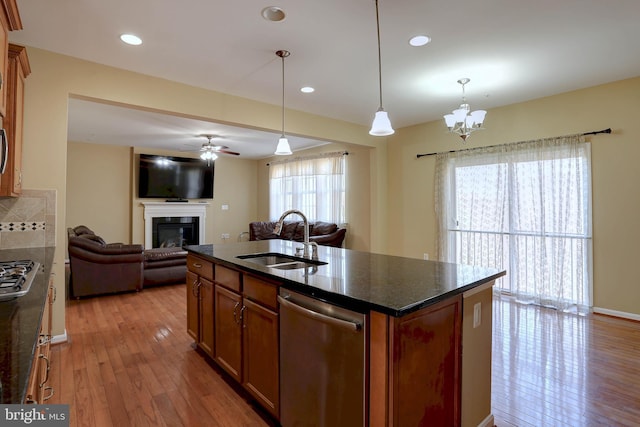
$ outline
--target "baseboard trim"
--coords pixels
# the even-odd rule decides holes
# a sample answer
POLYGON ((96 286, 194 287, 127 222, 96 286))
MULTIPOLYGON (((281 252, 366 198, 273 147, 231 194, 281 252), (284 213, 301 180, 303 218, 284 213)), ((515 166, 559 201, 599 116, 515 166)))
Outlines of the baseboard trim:
POLYGON ((62 343, 67 342, 68 338, 66 329, 65 329, 63 334, 53 336, 51 340, 51 344, 58 344, 62 343))
POLYGON ((597 307, 593 307, 593 312, 599 314, 622 318, 636 321, 640 321, 640 315, 631 313, 613 310, 606 309, 597 307))
POLYGON ((494 417, 492 413, 491 413, 477 426, 480 427, 494 427, 494 417))

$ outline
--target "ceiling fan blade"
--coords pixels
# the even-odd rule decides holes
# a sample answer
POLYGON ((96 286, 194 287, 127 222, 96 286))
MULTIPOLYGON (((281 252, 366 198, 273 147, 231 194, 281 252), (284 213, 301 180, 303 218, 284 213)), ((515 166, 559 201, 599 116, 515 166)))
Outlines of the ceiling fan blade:
POLYGON ((240 153, 226 150, 219 149, 221 150, 218 150, 218 152, 232 155, 236 155, 236 156, 240 155, 240 153))

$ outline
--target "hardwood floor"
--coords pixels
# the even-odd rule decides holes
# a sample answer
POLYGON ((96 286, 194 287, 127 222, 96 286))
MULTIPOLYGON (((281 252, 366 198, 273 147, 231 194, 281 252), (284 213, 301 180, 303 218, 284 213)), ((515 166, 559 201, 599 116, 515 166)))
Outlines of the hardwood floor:
POLYGON ((640 322, 599 315, 578 316, 540 307, 523 305, 494 299, 494 336, 492 365, 492 410, 498 426, 573 426, 640 426, 640 322))
POLYGON ((186 292, 184 284, 145 289, 141 292, 99 297, 69 302, 67 308, 67 331, 70 341, 53 347, 51 381, 56 393, 49 403, 70 403, 70 426, 77 426, 268 426, 274 424, 247 400, 239 395, 236 389, 192 347, 192 340, 186 333, 186 292))
MULTIPOLYGON (((49 403, 66 403, 70 405, 71 426, 271 426, 275 423, 194 348, 186 332, 186 302, 184 285, 146 288, 143 292, 101 297, 69 302, 67 308, 67 331, 70 342, 53 346, 51 380, 56 393, 49 403)), ((553 310, 494 300, 493 412, 497 426, 640 426, 640 323, 596 315, 581 317, 559 313, 553 310)))

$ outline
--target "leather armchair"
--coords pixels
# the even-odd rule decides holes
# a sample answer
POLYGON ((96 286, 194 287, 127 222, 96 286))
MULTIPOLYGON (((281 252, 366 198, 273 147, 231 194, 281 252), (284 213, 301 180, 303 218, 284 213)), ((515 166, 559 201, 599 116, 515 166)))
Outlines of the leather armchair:
POLYGON ((144 247, 139 244, 125 244, 117 243, 107 244, 98 236, 92 233, 76 234, 74 229, 69 228, 68 247, 71 273, 70 288, 70 296, 76 298, 88 296, 129 291, 141 291, 143 284, 144 247))

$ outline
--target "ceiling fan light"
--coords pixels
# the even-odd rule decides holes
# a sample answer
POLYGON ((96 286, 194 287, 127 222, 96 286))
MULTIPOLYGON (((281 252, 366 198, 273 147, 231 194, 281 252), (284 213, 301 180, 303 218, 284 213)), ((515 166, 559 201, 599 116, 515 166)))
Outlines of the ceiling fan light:
POLYGON ((200 157, 202 160, 212 161, 217 159, 218 157, 215 153, 209 150, 205 151, 200 155, 200 157))
POLYGON ((277 155, 291 155, 292 153, 291 149, 289 145, 288 139, 283 135, 279 139, 276 150, 274 154, 277 155))
POLYGON ((375 113, 375 114, 371 129, 369 132, 370 135, 375 136, 385 136, 393 134, 395 132, 391 125, 387 112, 381 109, 375 113))

